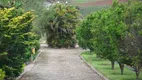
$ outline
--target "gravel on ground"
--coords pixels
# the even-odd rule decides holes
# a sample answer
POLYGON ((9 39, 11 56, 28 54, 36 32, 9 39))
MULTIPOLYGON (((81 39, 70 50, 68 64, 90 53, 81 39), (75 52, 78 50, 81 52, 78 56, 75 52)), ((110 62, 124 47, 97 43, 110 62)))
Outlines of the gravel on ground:
POLYGON ((44 44, 44 47, 41 47, 41 50, 42 52, 35 62, 34 65, 35 66, 20 79, 23 80, 104 80, 100 77, 93 71, 81 60, 79 56, 81 52, 85 51, 79 48, 71 49, 59 49, 47 48, 44 44))

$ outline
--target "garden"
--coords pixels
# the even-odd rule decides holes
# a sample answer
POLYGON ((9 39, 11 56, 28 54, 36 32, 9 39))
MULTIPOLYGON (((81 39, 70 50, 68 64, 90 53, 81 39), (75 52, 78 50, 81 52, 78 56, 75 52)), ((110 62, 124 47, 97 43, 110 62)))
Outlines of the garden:
POLYGON ((85 3, 98 2, 98 0, 69 0, 69 3, 59 2, 53 2, 49 7, 45 7, 44 4, 45 0, 0 0, 0 80, 14 80, 23 72, 24 68, 31 60, 31 56, 35 58, 39 52, 40 46, 40 40, 45 38, 47 46, 51 48, 60 48, 58 49, 67 48, 74 48, 78 44, 80 48, 84 49, 86 51, 80 54, 84 59, 87 63, 91 65, 96 69, 102 74, 110 80, 142 80, 142 5, 142 1, 138 0, 129 0, 124 3, 120 2, 117 0, 113 0, 112 4, 102 5, 99 4, 94 6, 85 6, 84 7, 85 3))

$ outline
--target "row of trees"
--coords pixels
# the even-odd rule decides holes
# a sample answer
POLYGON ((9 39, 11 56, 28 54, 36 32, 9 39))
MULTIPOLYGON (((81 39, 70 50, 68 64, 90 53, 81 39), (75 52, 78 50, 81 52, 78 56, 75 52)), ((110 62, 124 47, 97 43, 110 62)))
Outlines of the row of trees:
POLYGON ((9 80, 13 80, 18 76, 19 76, 22 71, 23 71, 25 64, 25 62, 29 61, 32 52, 31 51, 32 48, 36 48, 36 52, 39 48, 39 41, 38 41, 40 37, 39 36, 34 29, 33 24, 33 22, 35 18, 34 12, 32 11, 27 11, 29 12, 24 11, 24 7, 21 6, 23 6, 22 1, 8 0, 3 0, 3 2, 1 1, 3 3, 0 9, 0 80, 4 80, 2 79, 9 80))
POLYGON ((112 64, 112 69, 114 69, 114 64, 116 60, 119 63, 121 71, 121 74, 123 74, 124 67, 124 63, 133 67, 135 72, 136 72, 136 80, 140 80, 139 79, 140 70, 142 66, 142 23, 142 2, 140 1, 136 1, 132 2, 130 1, 127 3, 123 4, 116 2, 115 1, 111 7, 111 8, 95 12, 95 13, 89 15, 86 19, 82 21, 81 25, 77 28, 76 33, 77 31, 77 38, 79 42, 79 45, 85 49, 89 49, 97 54, 97 56, 102 57, 100 58, 108 59, 112 64))

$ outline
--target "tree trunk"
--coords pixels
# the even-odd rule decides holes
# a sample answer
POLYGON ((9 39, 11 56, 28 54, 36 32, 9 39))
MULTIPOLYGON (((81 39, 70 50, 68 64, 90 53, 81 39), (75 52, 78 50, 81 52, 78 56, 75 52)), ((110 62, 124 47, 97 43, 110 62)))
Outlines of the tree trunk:
POLYGON ((140 74, 139 70, 137 73, 136 71, 136 80, 139 80, 139 72, 140 74))
POLYGON ((140 72, 137 68, 135 71, 136 75, 136 80, 139 80, 139 76, 140 72))
POLYGON ((2 8, 3 10, 4 6, 0 4, 0 8, 2 8))
POLYGON ((89 60, 90 65, 92 62, 92 51, 88 52, 90 53, 89 60))
POLYGON ((135 71, 136 75, 136 80, 140 80, 139 76, 140 72, 140 66, 136 66, 138 67, 135 66, 135 71))
POLYGON ((96 53, 96 58, 100 58, 101 57, 97 54, 96 53))
POLYGON ((125 64, 121 63, 118 62, 121 72, 121 75, 123 75, 124 71, 124 65, 125 64))
POLYGON ((114 67, 115 61, 111 61, 112 70, 114 70, 114 67))

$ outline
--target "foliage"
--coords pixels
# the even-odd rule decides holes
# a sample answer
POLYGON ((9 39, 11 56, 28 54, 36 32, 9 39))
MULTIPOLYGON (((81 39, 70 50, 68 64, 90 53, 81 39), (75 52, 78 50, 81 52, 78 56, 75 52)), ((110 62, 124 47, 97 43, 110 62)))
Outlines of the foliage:
POLYGON ((52 5, 48 10, 46 9, 44 13, 43 11, 43 15, 40 21, 39 20, 41 28, 43 33, 46 33, 47 39, 47 44, 51 47, 56 47, 60 48, 63 47, 67 48, 70 47, 74 47, 76 43, 75 36, 75 29, 80 19, 79 17, 80 13, 79 15, 79 10, 77 10, 75 6, 70 5, 66 4, 59 3, 52 5))
MULTIPOLYGON (((119 8, 112 8, 105 10, 98 11, 95 13, 88 16, 86 20, 83 21, 79 30, 77 30, 77 34, 79 34, 76 36, 80 37, 79 42, 80 43, 84 44, 82 45, 87 45, 87 48, 91 49, 92 47, 93 49, 97 55, 98 55, 103 58, 108 59, 112 62, 112 67, 113 69, 114 62, 118 57, 117 52, 118 54, 117 49, 117 41, 116 41, 117 36, 119 37, 118 31, 115 30, 117 30, 115 26, 118 26, 120 29, 121 31, 121 26, 123 26, 123 22, 122 25, 117 24, 119 23, 120 23, 120 22, 117 21, 120 21, 122 20, 122 18, 118 16, 122 14, 122 11, 118 10, 119 9, 123 9, 118 7, 119 8), (115 15, 117 14, 119 13, 119 15, 115 15), (83 39, 84 41, 84 42, 82 41, 83 39)), ((120 31, 119 33, 121 33, 120 31)))
POLYGON ((43 3, 46 1, 44 0, 0 0, 0 7, 1 7, 5 8, 4 7, 8 8, 12 7, 25 9, 24 10, 24 12, 30 11, 34 11, 34 14, 38 15, 37 16, 34 20, 32 24, 33 24, 34 28, 33 26, 33 30, 37 35, 38 33, 39 38, 41 34, 41 30, 40 32, 38 25, 38 21, 41 17, 42 16, 41 13, 44 8, 45 7, 43 3))
POLYGON ((134 67, 136 73, 137 79, 138 80, 139 80, 140 69, 142 68, 142 60, 141 62, 142 58, 142 33, 141 35, 142 29, 142 4, 141 6, 142 2, 138 1, 139 2, 132 2, 134 3, 129 2, 129 5, 126 11, 126 17, 125 22, 128 27, 127 33, 125 39, 124 38, 125 46, 124 50, 128 50, 126 51, 128 55, 129 56, 131 57, 133 62, 132 63, 132 64, 134 67))
POLYGON ((78 42, 79 46, 85 49, 88 49, 93 50, 92 41, 91 42, 92 37, 91 30, 91 24, 89 23, 92 23, 92 20, 88 18, 85 20, 84 19, 80 25, 82 26, 78 27, 77 27, 76 31, 76 35, 78 42))
POLYGON ((28 50, 29 52, 32 47, 36 47, 37 41, 38 39, 36 34, 32 32, 32 22, 34 18, 34 16, 32 12, 29 12, 23 13, 21 9, 11 8, 7 9, 8 8, 3 9, 0 9, 0 50, 0 54, 5 53, 7 54, 5 55, 3 55, 0 59, 0 68, 1 68, 5 71, 6 77, 7 79, 12 77, 16 77, 23 71, 24 63, 25 62, 28 60, 27 56, 31 54, 26 54, 27 50, 25 49, 30 49, 28 50))
POLYGON ((5 72, 0 69, 0 80, 3 80, 5 76, 5 72))
POLYGON ((0 0, 0 5, 4 7, 2 8, 7 7, 8 8, 12 7, 16 7, 17 8, 21 6, 22 4, 20 0, 15 0, 17 1, 13 0, 0 0))
POLYGON ((79 43, 83 43, 81 45, 83 48, 84 46, 90 49, 90 46, 93 46, 93 49, 96 54, 103 58, 108 59, 112 62, 112 69, 114 66, 114 61, 118 61, 121 70, 121 74, 123 74, 124 66, 124 64, 128 64, 129 65, 134 66, 135 72, 136 72, 137 80, 139 80, 140 68, 141 70, 142 64, 141 60, 142 58, 142 44, 142 34, 141 36, 142 28, 141 26, 142 22, 142 6, 139 4, 142 4, 142 2, 138 2, 140 1, 136 2, 133 2, 133 4, 129 4, 132 2, 125 3, 127 4, 121 4, 115 1, 111 7, 111 8, 104 10, 98 11, 88 16, 87 19, 84 20, 81 25, 77 30, 78 37, 79 43), (87 44, 88 46, 85 45, 87 44))
MULTIPOLYGON (((94 43, 95 52, 102 57, 108 59, 112 62, 117 61, 117 59, 120 57, 119 52, 119 42, 123 36, 125 31, 126 31, 126 26, 124 22, 123 23, 124 17, 125 6, 123 4, 119 4, 116 2, 115 1, 113 5, 110 9, 106 10, 103 10, 95 14, 94 15, 95 18, 94 21, 95 22, 99 20, 99 22, 98 23, 94 23, 92 28, 91 30, 94 37, 93 38, 93 42, 94 40, 93 45, 94 43)), ((113 68, 113 63, 112 66, 113 68)))

